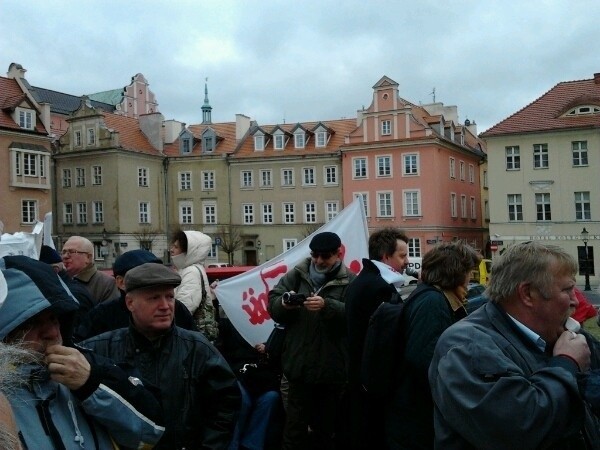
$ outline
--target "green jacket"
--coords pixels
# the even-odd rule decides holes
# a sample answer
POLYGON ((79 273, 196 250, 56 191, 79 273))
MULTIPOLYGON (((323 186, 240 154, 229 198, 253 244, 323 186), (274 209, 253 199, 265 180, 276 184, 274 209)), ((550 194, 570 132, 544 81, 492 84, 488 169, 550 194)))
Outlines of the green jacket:
POLYGON ((286 332, 282 357, 283 371, 288 380, 312 383, 345 383, 348 356, 345 315, 344 296, 348 285, 355 277, 343 263, 334 278, 325 283, 318 295, 325 299, 325 307, 319 311, 308 311, 303 308, 293 309, 285 309, 281 302, 282 294, 291 290, 308 296, 315 291, 309 278, 309 267, 311 259, 307 258, 283 276, 279 282, 269 293, 269 312, 274 321, 285 326, 286 332))

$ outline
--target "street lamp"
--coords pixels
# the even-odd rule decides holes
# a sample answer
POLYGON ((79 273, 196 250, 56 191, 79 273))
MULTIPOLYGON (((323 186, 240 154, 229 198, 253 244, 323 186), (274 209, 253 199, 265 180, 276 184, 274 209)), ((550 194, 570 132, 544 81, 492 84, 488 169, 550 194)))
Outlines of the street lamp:
POLYGON ((588 247, 588 239, 589 233, 584 226, 581 234, 581 238, 584 243, 585 259, 585 269, 584 273, 585 279, 585 284, 584 291, 591 291, 591 288, 589 278, 589 270, 588 247))

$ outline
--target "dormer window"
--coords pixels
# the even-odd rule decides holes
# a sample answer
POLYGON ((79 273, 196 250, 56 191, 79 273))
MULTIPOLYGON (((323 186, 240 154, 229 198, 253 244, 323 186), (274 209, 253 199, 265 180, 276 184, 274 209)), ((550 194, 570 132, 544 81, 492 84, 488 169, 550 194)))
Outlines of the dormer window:
POLYGON ((209 128, 202 134, 202 149, 203 153, 209 153, 214 151, 216 146, 216 140, 217 142, 216 135, 214 130, 209 128))
POLYGON ((305 146, 305 135, 304 131, 300 130, 299 130, 294 133, 295 148, 304 148, 305 146))
POLYGON ((95 129, 94 128, 90 128, 86 131, 88 132, 87 137, 87 144, 90 145, 95 145, 96 141, 95 133, 95 129))
POLYGON ((329 134, 325 131, 320 131, 316 133, 316 147, 325 147, 327 143, 327 134, 329 134))
POLYGON ((19 109, 18 112, 18 118, 19 126, 22 128, 32 130, 34 127, 33 111, 25 109, 19 109))
POLYGON ((182 140, 182 146, 181 151, 183 154, 187 154, 191 153, 191 139, 189 138, 185 138, 183 139, 182 140))
POLYGON ((586 115, 593 114, 599 114, 600 112, 600 106, 594 105, 580 105, 568 111, 565 115, 568 116, 586 115))
POLYGON ((274 149, 276 150, 280 150, 284 149, 285 142, 285 138, 283 134, 277 134, 275 135, 274 136, 274 149))
POLYGON ((254 136, 254 141, 255 151, 263 151, 264 149, 264 135, 260 134, 258 134, 254 136))

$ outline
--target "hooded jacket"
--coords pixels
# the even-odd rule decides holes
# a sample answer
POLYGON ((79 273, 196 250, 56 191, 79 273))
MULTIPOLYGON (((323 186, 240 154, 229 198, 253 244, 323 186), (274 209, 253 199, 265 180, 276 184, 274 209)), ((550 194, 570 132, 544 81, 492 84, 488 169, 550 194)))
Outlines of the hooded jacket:
MULTIPOLYGON (((90 449, 103 450, 113 448, 113 441, 123 448, 138 448, 155 445, 165 429, 156 423, 161 420, 159 403, 136 379, 109 361, 91 354, 82 352, 91 365, 90 377, 82 387, 74 391, 50 379, 50 374, 44 365, 37 363, 21 365, 15 368, 20 374, 23 382, 6 393, 14 413, 23 447, 27 449, 90 449)), ((0 339, 4 339, 29 319, 46 310, 52 310, 58 318, 65 345, 69 345, 70 323, 79 306, 64 284, 49 265, 24 256, 7 256, 0 259, 0 269, 7 285, 7 297, 0 311, 0 339)))
POLYGON ((181 283, 175 290, 175 297, 184 304, 190 311, 193 314, 200 304, 202 300, 202 278, 204 281, 204 287, 210 301, 214 300, 214 296, 210 287, 206 273, 204 269, 204 264, 212 246, 212 239, 203 233, 196 231, 184 231, 188 241, 188 245, 187 252, 172 257, 173 264, 175 265, 182 279, 181 283))

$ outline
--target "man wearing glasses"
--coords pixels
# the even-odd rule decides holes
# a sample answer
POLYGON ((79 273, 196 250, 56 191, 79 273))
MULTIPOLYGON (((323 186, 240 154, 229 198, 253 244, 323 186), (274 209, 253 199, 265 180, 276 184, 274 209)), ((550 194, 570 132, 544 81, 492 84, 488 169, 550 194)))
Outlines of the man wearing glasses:
POLYGON ((310 243, 311 255, 285 274, 269 294, 269 312, 274 321, 285 326, 286 334, 282 359, 283 372, 289 383, 287 414, 283 440, 283 449, 333 448, 336 425, 340 412, 340 400, 345 381, 348 355, 347 347, 344 296, 349 283, 355 278, 342 261, 341 241, 337 233, 323 232, 314 236, 310 243), (308 445, 308 429, 310 425, 315 445, 308 445), (296 300, 290 293, 304 294, 307 298, 296 300))
POLYGON ((90 293, 95 304, 108 300, 120 297, 114 278, 97 270, 94 261, 94 251, 93 244, 86 238, 79 236, 72 236, 65 242, 61 254, 65 269, 70 276, 78 280, 86 286, 90 293))

